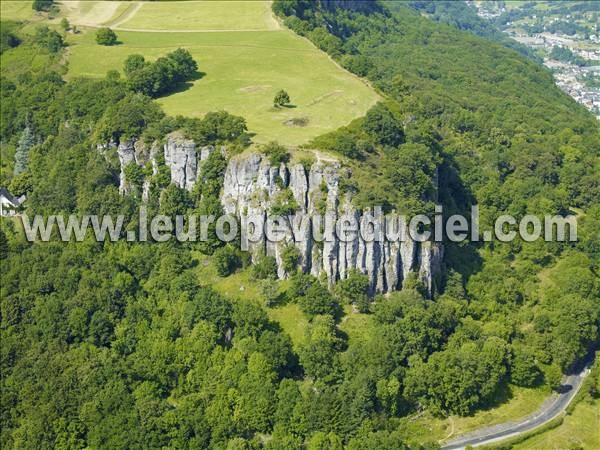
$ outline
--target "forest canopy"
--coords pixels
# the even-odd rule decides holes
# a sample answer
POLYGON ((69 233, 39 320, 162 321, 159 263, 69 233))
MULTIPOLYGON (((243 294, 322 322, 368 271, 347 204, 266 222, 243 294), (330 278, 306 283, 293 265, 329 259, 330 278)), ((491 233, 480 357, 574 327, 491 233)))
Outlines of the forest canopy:
MULTIPOLYGON (((428 299, 421 280, 408 275, 402 291, 371 299, 365 275, 355 272, 331 289, 324 281, 297 270, 299 256, 291 247, 280 254, 291 276, 277 282, 277 260, 264 254, 253 263, 236 247, 211 239, 208 243, 96 242, 89 236, 81 242, 27 242, 13 220, 0 221, 1 292, 1 447, 6 448, 146 448, 287 449, 308 448, 439 449, 431 435, 413 435, 409 429, 415 415, 466 416, 497 405, 497 399, 512 386, 551 389, 598 344, 599 311, 600 137, 594 117, 555 87, 550 73, 515 51, 449 25, 433 22, 409 7, 361 3, 358 9, 340 8, 336 1, 276 0, 272 7, 286 25, 375 86, 384 97, 367 114, 342 128, 314 139, 308 146, 338 156, 353 174, 342 182, 358 208, 377 203, 401 211, 429 211, 440 202, 447 214, 466 213, 474 203, 481 207, 483 227, 499 214, 578 213, 580 241, 571 243, 445 244, 444 273, 434 297, 428 299), (275 318, 276 307, 289 307, 302 330, 292 336, 275 318), (245 276, 246 289, 229 296, 219 290, 235 277, 245 276), (344 331, 345 318, 366 328, 359 339, 344 331)), ((247 150, 252 136, 243 117, 217 110, 197 119, 165 115, 155 98, 198 76, 198 63, 182 48, 150 62, 135 53, 125 60, 123 77, 64 79, 56 68, 65 46, 47 27, 25 36, 17 24, 2 33, 2 51, 25 58, 32 52, 50 63, 35 71, 25 64, 2 69, 1 152, 0 184, 27 196, 27 213, 123 214, 128 227, 135 227, 140 207, 140 185, 146 175, 151 185, 147 203, 150 213, 221 214, 220 196, 229 156, 247 150), (174 131, 199 145, 223 146, 204 160, 200 179, 190 192, 173 184, 163 156, 154 167, 129 166, 125 173, 136 187, 127 195, 119 193, 120 166, 115 146, 133 138, 148 145, 161 144, 174 131)), ((295 158, 294 151, 274 142, 259 148, 275 166, 295 158)), ((285 213, 296 208, 285 190, 274 206, 285 213)))

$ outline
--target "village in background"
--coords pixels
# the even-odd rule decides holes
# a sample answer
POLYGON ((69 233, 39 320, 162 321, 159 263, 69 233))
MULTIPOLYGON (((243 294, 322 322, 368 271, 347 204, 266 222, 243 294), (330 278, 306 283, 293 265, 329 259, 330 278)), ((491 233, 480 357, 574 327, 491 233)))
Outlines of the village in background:
POLYGON ((472 1, 471 4, 476 7, 479 16, 490 21, 516 41, 531 47, 553 73, 558 86, 591 111, 600 119, 600 3, 593 1, 588 2, 552 1, 472 1))

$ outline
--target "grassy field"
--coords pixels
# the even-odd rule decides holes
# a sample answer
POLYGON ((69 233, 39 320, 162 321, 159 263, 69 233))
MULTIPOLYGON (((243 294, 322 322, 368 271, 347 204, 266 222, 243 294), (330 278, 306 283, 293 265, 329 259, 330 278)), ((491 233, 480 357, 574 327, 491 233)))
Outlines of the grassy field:
POLYGON ((275 140, 287 145, 301 144, 320 134, 336 129, 363 115, 378 99, 378 95, 360 80, 337 66, 324 54, 307 41, 286 30, 276 31, 244 32, 176 33, 118 32, 121 45, 106 47, 97 45, 91 33, 70 37, 70 49, 68 77, 85 76, 103 77, 109 69, 121 69, 125 58, 130 54, 139 53, 152 60, 179 47, 187 48, 199 64, 199 70, 206 74, 180 91, 160 99, 160 103, 168 114, 200 117, 209 111, 222 110, 245 117, 251 132, 256 133, 255 142, 275 140), (272 103, 274 95, 280 89, 285 89, 291 96, 292 108, 274 108, 272 103), (294 125, 300 122, 303 126, 294 125))
POLYGON ((581 448, 587 450, 600 449, 600 399, 590 400, 589 398, 577 404, 572 414, 565 417, 563 423, 556 428, 530 438, 525 441, 514 446, 513 449, 518 450, 536 450, 543 449, 547 450, 556 449, 568 449, 581 448))
MULTIPOLYGON (((250 132, 255 133, 254 142, 261 143, 276 140, 288 146, 296 146, 305 143, 317 135, 334 130, 363 115, 379 98, 378 94, 361 80, 341 68, 308 41, 279 26, 270 10, 270 1, 121 2, 107 1, 63 2, 61 14, 50 22, 56 24, 63 15, 82 32, 68 35, 68 66, 67 79, 81 76, 102 77, 110 70, 121 70, 126 56, 136 53, 144 55, 149 60, 153 60, 180 47, 187 48, 198 62, 202 77, 187 84, 173 93, 158 100, 167 114, 200 117, 210 111, 223 110, 245 117, 250 132), (107 25, 115 26, 121 44, 109 47, 95 43, 95 26, 107 25), (289 107, 276 108, 272 105, 275 94, 280 89, 286 90, 292 99, 289 107), (122 27, 147 31, 118 31, 122 27)), ((31 2, 13 2, 1 2, 3 18, 33 20, 31 2)))
POLYGON ((533 389, 510 386, 505 390, 498 393, 497 406, 479 411, 475 415, 464 417, 452 416, 448 418, 435 418, 426 413, 418 417, 401 419, 400 428, 406 439, 412 442, 423 442, 425 436, 428 440, 445 441, 475 430, 482 427, 498 424, 524 417, 538 409, 543 402, 551 393, 544 388, 533 389))
MULTIPOLYGON (((141 54, 151 61, 180 47, 188 49, 199 64, 200 78, 185 84, 173 93, 158 100, 167 114, 200 117, 210 111, 223 110, 245 117, 256 144, 276 140, 288 146, 298 146, 323 133, 334 130, 363 115, 379 98, 378 94, 361 80, 341 68, 308 41, 279 26, 270 10, 270 1, 125 2, 105 1, 63 2, 60 15, 48 22, 56 25, 64 15, 82 32, 67 35, 68 72, 65 77, 104 77, 109 70, 122 70, 123 62, 129 54, 141 54), (120 44, 109 47, 95 43, 95 26, 107 25, 115 26, 120 44), (274 108, 273 99, 279 89, 287 90, 291 98, 290 107, 274 108), (121 27, 148 31, 121 31, 121 27)), ((34 16, 30 2, 1 2, 3 18, 18 19, 39 22, 44 16, 34 16)))
POLYGON ((128 29, 175 30, 275 30, 280 28, 278 23, 272 15, 269 2, 257 1, 231 1, 226 2, 214 1, 156 2, 144 2, 136 13, 129 19, 119 23, 118 28, 128 29))
POLYGON ((29 20, 33 19, 35 16, 35 12, 32 8, 32 3, 25 1, 2 1, 0 4, 0 18, 3 20, 14 20, 18 21, 29 20))

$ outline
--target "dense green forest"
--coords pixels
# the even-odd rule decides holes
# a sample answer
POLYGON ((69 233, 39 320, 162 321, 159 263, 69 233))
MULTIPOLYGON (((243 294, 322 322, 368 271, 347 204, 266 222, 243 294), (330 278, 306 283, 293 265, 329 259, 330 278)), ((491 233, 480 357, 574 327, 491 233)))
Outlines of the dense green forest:
POLYGON ((392 11, 399 7, 401 12, 403 7, 408 6, 424 14, 429 18, 436 21, 454 26, 458 29, 468 31, 476 35, 498 42, 507 47, 511 48, 528 57, 541 62, 540 58, 528 47, 515 41, 504 34, 492 23, 478 16, 476 10, 470 5, 465 2, 459 1, 417 1, 419 0, 405 3, 391 1, 386 4, 392 11))
MULTIPOLYGON (((430 210, 437 199, 449 215, 480 204, 482 229, 500 215, 578 213, 580 241, 571 243, 524 242, 446 245, 443 287, 434 299, 426 299, 417 280, 407 280, 401 292, 368 300, 365 280, 358 272, 331 290, 309 275, 297 273, 283 286, 274 280, 273 260, 266 257, 250 269, 246 256, 213 240, 208 243, 97 243, 90 236, 83 242, 27 243, 16 221, 2 219, 0 233, 1 270, 1 448, 54 448, 377 449, 440 448, 429 436, 410 436, 402 425, 404 418, 425 410, 436 416, 465 415, 495 404, 498 392, 510 385, 559 387, 561 374, 570 371, 598 342, 600 283, 600 131, 594 117, 554 86, 551 74, 534 62, 500 44, 423 17, 412 8, 374 3, 353 10, 353 2, 276 1, 272 7, 288 27, 308 38, 351 71, 369 80, 386 98, 359 120, 311 142, 310 147, 337 153, 357 174, 348 183, 358 207, 376 204, 410 212, 430 210), (297 303, 309 322, 302 345, 294 346, 289 336, 267 316, 263 298, 226 299, 198 275, 199 254, 209 255, 223 277, 240 268, 281 289, 286 301, 297 303), (370 338, 352 341, 339 328, 345 303, 353 303, 373 321, 370 338)), ((196 119, 167 117, 153 99, 193 76, 202 63, 180 49, 150 64, 136 54, 127 59, 126 78, 110 72, 103 80, 63 80, 60 67, 65 45, 60 33, 45 27, 26 34, 18 23, 2 24, 2 50, 13 63, 1 69, 1 185, 28 197, 28 213, 124 214, 133 230, 140 204, 139 191, 119 196, 119 162, 114 152, 103 154, 96 145, 136 137, 148 142, 159 141, 177 129, 200 144, 224 144, 232 155, 251 144, 244 119, 221 111, 196 119)), ((152 179, 151 212, 220 213, 219 195, 227 157, 215 151, 203 169, 203 179, 191 193, 172 185, 163 160, 152 179)), ((290 156, 274 143, 262 150, 277 161, 290 156)))

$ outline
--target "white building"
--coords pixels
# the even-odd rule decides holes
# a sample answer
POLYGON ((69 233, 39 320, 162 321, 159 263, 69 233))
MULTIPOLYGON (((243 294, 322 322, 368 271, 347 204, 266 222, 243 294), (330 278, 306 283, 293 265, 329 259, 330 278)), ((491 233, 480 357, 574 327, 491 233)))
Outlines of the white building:
POLYGON ((16 214, 18 209, 23 203, 26 199, 25 194, 17 198, 10 194, 6 188, 0 187, 0 216, 8 217, 9 216, 13 216, 16 214))

